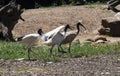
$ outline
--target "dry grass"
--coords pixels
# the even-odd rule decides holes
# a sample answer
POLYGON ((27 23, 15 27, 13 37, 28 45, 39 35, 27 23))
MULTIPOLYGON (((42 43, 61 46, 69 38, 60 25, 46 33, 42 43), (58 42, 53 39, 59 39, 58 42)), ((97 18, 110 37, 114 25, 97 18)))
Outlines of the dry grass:
MULTIPOLYGON (((74 26, 74 25, 78 20, 82 20, 84 22, 82 22, 85 26, 87 29, 87 34, 92 33, 93 30, 99 27, 101 23, 101 19, 105 17, 113 16, 114 13, 105 9, 106 10, 104 10, 100 8, 95 6, 94 8, 90 8, 85 6, 69 6, 65 7, 61 7, 47 8, 43 8, 27 10, 22 14, 22 16, 25 20, 25 22, 21 21, 19 21, 19 22, 16 26, 13 31, 14 36, 17 37, 22 35, 26 35, 27 34, 37 32, 35 31, 39 28, 41 28, 46 32, 60 25, 60 23, 65 24, 70 24, 73 28, 74 26)), ((83 34, 83 31, 82 32, 83 34)))

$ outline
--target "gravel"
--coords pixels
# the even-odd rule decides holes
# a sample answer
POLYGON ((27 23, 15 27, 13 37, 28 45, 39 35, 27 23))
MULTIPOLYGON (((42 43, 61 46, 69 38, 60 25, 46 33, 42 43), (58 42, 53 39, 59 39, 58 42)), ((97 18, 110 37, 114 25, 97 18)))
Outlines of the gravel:
POLYGON ((109 55, 105 55, 90 57, 73 58, 70 58, 65 60, 61 62, 44 62, 44 63, 40 61, 36 60, 36 61, 18 60, 7 60, 1 59, 0 62, 0 76, 120 76, 120 54, 111 54, 109 55))

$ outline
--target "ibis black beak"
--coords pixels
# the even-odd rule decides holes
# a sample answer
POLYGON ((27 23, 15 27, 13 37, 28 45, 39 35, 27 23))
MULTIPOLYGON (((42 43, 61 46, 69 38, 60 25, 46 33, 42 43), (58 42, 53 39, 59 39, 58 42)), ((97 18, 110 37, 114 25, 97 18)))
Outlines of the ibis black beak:
POLYGON ((81 25, 86 31, 86 27, 82 24, 81 25))
POLYGON ((81 23, 82 21, 80 19, 76 25, 80 25, 81 26, 86 30, 86 27, 81 23))

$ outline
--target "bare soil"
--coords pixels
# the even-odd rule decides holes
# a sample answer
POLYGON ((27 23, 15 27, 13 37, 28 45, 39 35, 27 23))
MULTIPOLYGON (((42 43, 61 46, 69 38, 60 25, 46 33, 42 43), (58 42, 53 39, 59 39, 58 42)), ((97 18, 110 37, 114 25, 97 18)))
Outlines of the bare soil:
POLYGON ((43 63, 39 61, 25 61, 9 60, 2 60, 1 58, 0 63, 0 76, 120 76, 120 54, 114 54, 110 55, 103 55, 95 57, 91 57, 85 58, 87 57, 78 58, 74 58, 68 59, 64 61, 55 63, 51 62, 43 63))
MULTIPOLYGON (((42 28, 45 32, 49 31, 54 28, 55 28, 61 24, 69 24, 73 27, 76 27, 73 25, 79 21, 77 20, 82 20, 82 22, 87 29, 87 32, 85 33, 89 34, 93 33, 93 31, 99 27, 100 27, 101 23, 101 19, 105 17, 110 17, 114 15, 114 13, 110 11, 101 9, 99 7, 97 8, 88 8, 84 6, 70 6, 68 7, 64 7, 48 8, 44 8, 28 10, 23 13, 22 16, 25 20, 25 22, 21 21, 19 21, 19 22, 16 26, 13 31, 15 37, 22 36, 20 35, 25 35, 27 34, 36 32, 38 28, 42 28)), ((84 31, 81 31, 81 33, 84 33, 84 31)))
MULTIPOLYGON (((16 38, 21 36, 24 35, 37 32, 38 29, 41 28, 42 28, 44 32, 47 32, 61 25, 62 24, 70 24, 71 27, 73 27, 73 29, 76 29, 75 24, 79 21, 77 20, 82 20, 82 22, 87 29, 88 30, 83 30, 85 29, 81 28, 81 32, 80 33, 77 37, 76 39, 80 39, 78 40, 83 41, 87 39, 88 38, 92 38, 96 37, 97 33, 98 33, 97 30, 98 29, 101 27, 101 22, 102 18, 108 17, 112 17, 116 14, 114 12, 110 11, 106 10, 108 9, 103 9, 107 7, 104 5, 102 6, 94 6, 94 8, 90 8, 90 6, 70 6, 64 7, 48 8, 43 8, 27 10, 22 14, 22 16, 25 20, 25 22, 24 22, 20 20, 19 21, 16 25, 13 31, 14 37, 16 38)), ((118 37, 108 37, 108 40, 114 41, 115 40, 120 41, 120 38, 118 37)))
MULTIPOLYGON (((120 54, 113 54, 109 55, 103 55, 95 57, 90 57, 74 58, 70 58, 64 61, 55 63, 51 62, 48 62, 44 63, 40 61, 25 61, 11 60, 7 60, 1 59, 0 62, 0 76, 120 76, 120 54)), ((100 7, 89 8, 85 6, 67 6, 69 7, 65 7, 47 8, 34 9, 26 10, 22 15, 22 16, 25 20, 24 22, 20 20, 16 25, 13 31, 13 34, 15 38, 24 35, 37 32, 38 29, 41 28, 46 32, 51 30, 62 24, 70 24, 71 27, 75 28, 74 24, 79 20, 82 20, 82 22, 87 29, 85 32, 85 30, 81 28, 81 32, 80 33, 76 39, 83 40, 84 40, 87 38, 92 38, 96 36, 96 32, 97 30, 101 25, 101 19, 105 17, 110 17, 114 16, 115 13, 111 11, 109 11, 100 7)), ((108 37, 108 39, 113 40, 117 40, 119 41, 120 40, 119 36, 118 38, 108 37)))

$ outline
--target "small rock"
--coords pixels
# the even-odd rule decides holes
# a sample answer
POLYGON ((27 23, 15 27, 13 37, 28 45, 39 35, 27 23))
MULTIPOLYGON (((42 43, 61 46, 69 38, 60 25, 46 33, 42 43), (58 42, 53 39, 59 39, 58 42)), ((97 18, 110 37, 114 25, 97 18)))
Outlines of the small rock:
POLYGON ((52 64, 54 62, 47 62, 47 64, 52 64))
POLYGON ((94 43, 105 43, 105 41, 103 40, 98 40, 94 43))
POLYGON ((15 60, 21 61, 25 59, 26 58, 20 58, 18 59, 15 60))
POLYGON ((98 40, 107 41, 106 37, 100 36, 96 36, 94 40, 96 43, 98 40))

